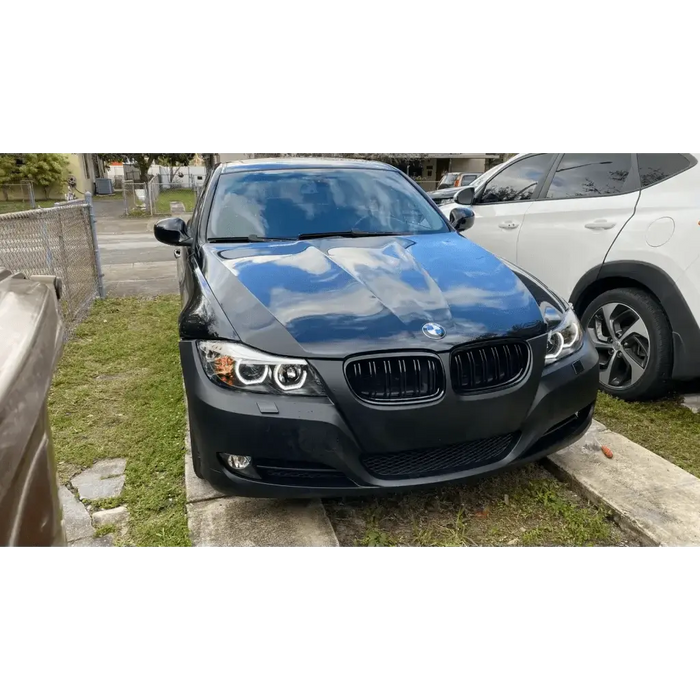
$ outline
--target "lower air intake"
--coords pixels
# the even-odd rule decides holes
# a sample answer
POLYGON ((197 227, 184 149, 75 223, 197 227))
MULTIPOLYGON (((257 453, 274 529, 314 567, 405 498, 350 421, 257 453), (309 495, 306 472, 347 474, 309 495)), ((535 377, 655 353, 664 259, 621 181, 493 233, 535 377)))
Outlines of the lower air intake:
POLYGON ((390 453, 368 454, 361 458, 363 466, 375 477, 385 479, 401 479, 416 478, 457 472, 497 462, 506 457, 513 449, 518 439, 518 432, 505 435, 481 439, 444 447, 390 453))

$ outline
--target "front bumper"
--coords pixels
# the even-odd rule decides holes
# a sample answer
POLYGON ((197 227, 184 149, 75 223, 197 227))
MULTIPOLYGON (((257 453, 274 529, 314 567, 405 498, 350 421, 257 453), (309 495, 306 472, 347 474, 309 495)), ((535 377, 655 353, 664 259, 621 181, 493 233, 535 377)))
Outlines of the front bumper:
POLYGON ((456 396, 449 387, 443 397, 434 403, 410 406, 369 406, 348 396, 340 362, 313 362, 328 387, 331 398, 271 396, 229 390, 215 385, 204 374, 194 341, 181 341, 180 346, 195 460, 199 473, 220 492, 263 497, 326 497, 373 494, 383 490, 399 491, 432 485, 460 483, 521 463, 535 460, 560 449, 579 438, 591 423, 598 385, 598 354, 586 340, 581 350, 551 367, 533 366, 530 377, 520 385, 482 395, 456 396), (251 455, 257 468, 247 472, 235 472, 226 465, 220 454, 251 455), (459 466, 460 454, 482 457, 465 467, 459 466), (418 471, 402 473, 402 463, 418 465, 418 471))

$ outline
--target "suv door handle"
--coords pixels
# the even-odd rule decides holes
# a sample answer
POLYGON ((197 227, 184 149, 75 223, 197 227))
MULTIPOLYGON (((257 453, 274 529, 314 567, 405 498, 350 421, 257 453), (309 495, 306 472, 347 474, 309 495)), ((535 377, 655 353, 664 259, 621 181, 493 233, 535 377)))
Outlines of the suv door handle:
POLYGON ((611 229, 615 227, 616 223, 603 219, 600 219, 589 222, 584 225, 587 229, 596 230, 607 230, 611 229))
POLYGON ((519 225, 517 222, 513 221, 506 221, 499 224, 498 225, 499 228, 509 230, 517 228, 519 225))

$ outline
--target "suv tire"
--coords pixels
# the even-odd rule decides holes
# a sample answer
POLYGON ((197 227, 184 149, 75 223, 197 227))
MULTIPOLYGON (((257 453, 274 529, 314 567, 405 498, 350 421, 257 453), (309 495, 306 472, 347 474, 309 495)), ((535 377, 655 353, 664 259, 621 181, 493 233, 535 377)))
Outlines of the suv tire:
POLYGON ((670 387, 673 359, 672 334, 669 322, 659 302, 647 292, 636 288, 620 288, 604 292, 591 301, 580 318, 585 331, 594 342, 601 356, 601 390, 613 396, 629 401, 657 398, 667 392, 670 387), (634 367, 632 358, 639 358, 641 354, 643 360, 634 367), (609 331, 610 323, 614 329, 609 331), (611 358, 605 363, 606 356, 611 358), (637 375, 633 382, 633 373, 637 375), (633 333, 636 328, 640 333, 633 333))

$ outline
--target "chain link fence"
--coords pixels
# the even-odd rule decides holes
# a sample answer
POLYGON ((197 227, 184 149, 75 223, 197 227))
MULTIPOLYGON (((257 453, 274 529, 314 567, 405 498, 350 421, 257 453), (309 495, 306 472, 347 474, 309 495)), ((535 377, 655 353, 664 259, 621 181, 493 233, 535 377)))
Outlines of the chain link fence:
POLYGON ((148 192, 148 184, 125 180, 123 186, 122 190, 126 215, 146 215, 150 213, 151 207, 148 192))
POLYGON ((104 292, 91 203, 88 195, 87 201, 82 200, 62 203, 50 208, 43 208, 0 215, 0 266, 27 275, 50 275, 59 277, 63 286, 60 304, 68 338, 88 312, 95 298, 104 296, 104 292))
POLYGON ((0 201, 11 202, 22 202, 28 209, 32 209, 36 207, 36 202, 33 183, 27 180, 14 184, 5 184, 0 187, 0 201))
POLYGON ((147 198, 151 215, 167 215, 168 211, 162 207, 159 212, 158 202, 159 196, 164 192, 174 192, 173 197, 166 200, 162 205, 166 205, 173 199, 181 200, 185 206, 186 211, 192 210, 203 189, 204 179, 200 176, 185 174, 177 175, 171 178, 167 176, 155 174, 148 183, 147 198))

